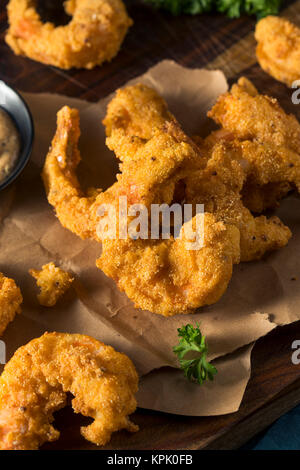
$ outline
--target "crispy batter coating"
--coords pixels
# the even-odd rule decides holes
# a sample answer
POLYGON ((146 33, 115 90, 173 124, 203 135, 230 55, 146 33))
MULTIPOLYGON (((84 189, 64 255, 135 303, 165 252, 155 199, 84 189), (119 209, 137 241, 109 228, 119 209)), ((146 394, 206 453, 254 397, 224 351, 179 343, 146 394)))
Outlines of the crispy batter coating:
POLYGON ((220 96, 208 115, 226 131, 233 134, 237 138, 241 140, 256 140, 257 142, 271 145, 299 154, 300 125, 295 116, 291 114, 287 115, 278 103, 277 99, 259 94, 254 85, 245 77, 241 77, 236 84, 233 85, 230 91, 220 96))
POLYGON ((49 22, 43 24, 35 8, 36 4, 34 0, 10 0, 7 9, 8 13, 9 27, 5 40, 17 55, 24 55, 37 61, 64 69, 81 68, 91 69, 115 57, 119 50, 128 29, 133 22, 128 16, 122 0, 67 0, 64 5, 66 11, 73 19, 65 26, 56 26, 49 22))
MULTIPOLYGON (((168 123, 174 123, 178 130, 179 127, 174 117, 168 110, 166 102, 160 97, 156 91, 149 87, 142 84, 138 84, 134 86, 129 86, 124 89, 117 90, 116 95, 111 101, 108 106, 106 116, 102 123, 105 125, 107 138, 106 143, 109 148, 113 151, 118 159, 123 162, 131 160, 138 150, 143 147, 146 142, 153 138, 158 129, 162 129, 168 123)), ((180 138, 185 138, 182 134, 180 138)))
POLYGON ((60 297, 68 290, 74 280, 71 274, 55 266, 54 262, 50 262, 49 264, 43 265, 41 270, 30 269, 29 274, 34 277, 37 281, 37 285, 41 291, 38 297, 39 302, 41 306, 51 307, 55 305, 60 297))
POLYGON ((286 245, 291 235, 290 230, 282 223, 278 217, 272 217, 268 219, 264 216, 254 217, 244 205, 241 197, 241 193, 247 176, 247 166, 244 161, 244 151, 239 141, 221 142, 213 146, 205 170, 193 173, 186 181, 186 193, 185 200, 191 204, 203 203, 206 211, 213 213, 216 219, 235 226, 240 230, 240 261, 248 261, 259 259, 268 251, 278 249, 286 245))
POLYGON ((20 306, 23 301, 20 289, 16 285, 14 280, 6 277, 0 272, 0 336, 3 334, 8 324, 14 320, 16 314, 21 312, 20 306))
MULTIPOLYGON (((191 313, 198 307, 211 304, 217 302, 225 291, 231 278, 233 262, 239 262, 239 232, 236 227, 218 222, 212 214, 204 213, 204 232, 199 227, 198 232, 200 239, 204 233, 203 247, 190 250, 187 247, 188 238, 183 234, 182 238, 163 240, 134 240, 130 238, 123 240, 104 240, 102 257, 97 261, 97 265, 108 276, 114 279, 120 289, 126 293, 128 297, 134 301, 136 307, 167 316, 191 313)), ((184 232, 187 225, 193 223, 195 228, 195 218, 180 229, 184 232)))
POLYGON ((98 445, 105 445, 110 439, 113 432, 124 429, 134 433, 139 428, 131 422, 128 416, 136 410, 136 400, 134 396, 138 388, 138 377, 133 364, 127 356, 117 352, 112 348, 90 337, 78 334, 54 333, 45 333, 44 335, 19 348, 6 365, 0 379, 0 450, 37 450, 43 443, 57 440, 60 433, 52 425, 54 412, 65 406, 68 391, 74 396, 72 403, 74 411, 95 419, 89 426, 81 428, 81 434, 88 440, 98 445))
POLYGON ((261 212, 264 208, 276 207, 280 198, 286 195, 294 187, 300 190, 300 163, 299 150, 300 126, 295 116, 286 114, 275 99, 260 94, 249 80, 242 78, 232 88, 229 92, 221 96, 208 114, 223 128, 209 136, 206 145, 211 145, 218 140, 239 140, 243 150, 243 158, 248 167, 248 180, 243 192, 245 203, 253 212, 261 212), (251 191, 248 197, 245 191, 251 191))
POLYGON ((43 178, 49 203, 55 208, 56 214, 62 225, 84 239, 91 238, 96 238, 97 212, 97 194, 96 190, 91 196, 85 196, 81 190, 75 172, 81 158, 78 148, 78 141, 80 136, 79 119, 79 114, 77 110, 70 108, 66 106, 59 111, 57 115, 57 129, 47 156, 43 170, 43 178))
POLYGON ((269 16, 260 20, 256 26, 255 37, 258 43, 256 51, 256 55, 259 63, 264 70, 276 79, 290 86, 296 80, 300 79, 299 73, 300 55, 300 28, 290 22, 286 19, 274 16, 269 16))

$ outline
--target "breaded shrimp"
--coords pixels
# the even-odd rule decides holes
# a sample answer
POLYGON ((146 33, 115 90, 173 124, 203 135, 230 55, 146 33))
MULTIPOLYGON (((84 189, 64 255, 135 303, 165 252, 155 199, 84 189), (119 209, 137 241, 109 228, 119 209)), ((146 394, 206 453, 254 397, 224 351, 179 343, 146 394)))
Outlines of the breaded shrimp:
MULTIPOLYGON (((278 218, 267 220, 264 216, 256 220, 243 204, 241 198, 241 193, 243 186, 250 171, 254 172, 250 163, 254 160, 257 150, 256 146, 250 142, 248 146, 237 141, 234 146, 231 142, 232 134, 222 130, 210 135, 208 140, 197 144, 193 148, 198 155, 198 159, 186 174, 182 174, 181 179, 185 186, 185 193, 180 197, 187 203, 197 204, 204 203, 205 211, 215 214, 218 220, 237 226, 241 233, 241 260, 246 261, 260 258, 265 252, 282 247, 286 244, 291 234, 288 228, 283 226, 278 218), (220 141, 228 141, 227 145, 221 146, 213 153, 214 145, 220 141), (223 178, 213 176, 216 170, 223 178), (235 164, 236 168, 233 168, 232 157, 236 160, 235 164), (246 152, 248 159, 244 156, 246 152)), ((126 171, 131 161, 140 161, 141 172, 143 176, 143 161, 147 155, 144 149, 150 144, 157 125, 163 128, 169 126, 179 128, 181 142, 185 140, 192 146, 188 137, 183 133, 175 119, 168 111, 165 101, 160 99, 154 91, 143 85, 136 85, 118 91, 115 98, 109 103, 107 115, 104 121, 108 137, 107 142, 108 146, 117 153, 121 149, 119 158, 123 158, 122 172, 135 175, 137 171, 126 171)), ((266 162, 262 159, 262 163, 259 169, 262 173, 259 183, 264 185, 264 173, 268 171, 268 167, 264 170, 263 163, 266 162)), ((162 152, 152 152, 159 160, 162 152)), ((292 172, 291 167, 286 173, 292 172)))
MULTIPOLYGON (((261 213, 266 210, 278 207, 279 201, 289 193, 292 189, 291 184, 286 181, 282 182, 268 182, 264 184, 261 180, 261 172, 265 172, 265 180, 269 181, 269 174, 266 179, 266 173, 264 167, 266 163, 272 164, 272 160, 263 158, 256 160, 255 156, 257 152, 265 156, 268 152, 268 147, 255 141, 238 141, 234 133, 222 128, 212 132, 204 139, 197 136, 192 137, 199 147, 205 150, 207 160, 209 159, 213 148, 216 144, 222 142, 226 145, 233 142, 240 147, 242 153, 241 160, 247 178, 242 189, 242 199, 245 206, 252 212, 257 213, 261 213), (252 156, 247 154, 247 149, 252 150, 252 156)), ((275 152, 275 158, 278 158, 275 152)))
POLYGON ((168 111, 165 103, 154 91, 143 85, 134 85, 118 92, 111 102, 105 119, 107 143, 121 161, 117 182, 103 193, 98 192, 93 199, 82 196, 75 174, 75 168, 80 158, 77 148, 79 130, 77 112, 64 107, 58 114, 58 128, 45 164, 43 175, 49 201, 53 205, 62 224, 85 238, 92 237, 102 242, 102 255, 96 265, 116 281, 138 307, 168 316, 178 313, 188 313, 203 305, 217 301, 225 290, 231 276, 233 264, 243 260, 259 259, 265 252, 285 246, 290 236, 290 231, 276 218, 254 218, 242 202, 241 193, 252 164, 243 157, 243 152, 249 152, 249 161, 255 154, 256 149, 239 142, 237 138, 227 143, 195 143, 185 134, 176 120, 168 111), (190 253, 185 249, 186 243, 180 239, 160 240, 149 240, 150 235, 134 240, 129 235, 121 236, 117 229, 113 240, 107 239, 99 228, 100 216, 97 208, 104 204, 111 204, 115 209, 116 226, 119 222, 120 206, 120 196, 126 196, 128 205, 141 204, 149 210, 153 204, 191 203, 194 210, 197 204, 204 204, 205 216, 204 246, 190 253))
POLYGON ((132 20, 128 17, 123 0, 67 0, 64 5, 67 14, 72 17, 70 22, 65 26, 56 26, 52 23, 48 22, 44 24, 35 8, 36 4, 34 0, 10 0, 7 8, 8 14, 9 27, 5 39, 7 43, 17 55, 24 55, 37 61, 64 69, 77 68, 91 69, 105 61, 110 61, 118 52, 129 27, 132 25, 132 20))
POLYGON ((14 280, 6 277, 0 272, 0 336, 3 334, 8 324, 14 320, 16 314, 21 312, 20 306, 23 301, 20 289, 16 285, 14 280))
POLYGON ((260 95, 252 83, 245 78, 241 78, 236 85, 232 87, 231 91, 221 96, 208 115, 223 127, 214 133, 206 139, 206 144, 211 146, 217 141, 223 140, 227 142, 231 140, 240 141, 244 161, 247 166, 248 180, 243 191, 245 203, 250 209, 256 212, 278 205, 278 201, 295 187, 300 191, 300 154, 299 150, 300 126, 295 116, 286 114, 275 99, 267 96, 260 95))
POLYGON ((57 215, 62 225, 84 239, 91 238, 96 238, 97 210, 97 190, 90 196, 85 196, 81 190, 76 175, 76 169, 81 159, 78 147, 78 141, 80 136, 79 119, 79 112, 66 106, 57 113, 57 129, 47 156, 43 170, 43 178, 49 203, 54 206, 57 215))
POLYGON ((299 75, 300 53, 300 28, 287 20, 287 19, 274 16, 269 16, 260 20, 256 26, 255 37, 258 43, 256 51, 257 59, 263 70, 270 74, 274 78, 292 87, 293 82, 300 79, 299 75))
POLYGON ((108 276, 114 279, 119 287, 134 303, 137 308, 146 309, 165 316, 192 313, 196 308, 217 302, 224 293, 232 276, 232 265, 239 262, 240 249, 239 244, 240 240, 239 231, 236 227, 216 221, 214 215, 205 212, 203 234, 200 227, 196 230, 195 218, 183 225, 181 229, 181 238, 171 238, 167 240, 134 240, 130 238, 123 240, 104 240, 102 255, 96 264, 108 276), (187 226, 193 224, 193 230, 198 233, 199 240, 203 238, 203 247, 196 249, 188 249, 188 239, 186 232, 187 226))
MULTIPOLYGON (((176 185, 194 167, 199 165, 199 156, 195 145, 184 134, 177 123, 173 121, 166 122, 163 129, 154 128, 152 138, 146 141, 133 153, 131 158, 124 161, 121 167, 122 172, 117 177, 118 181, 104 193, 99 190, 93 190, 91 196, 85 196, 81 190, 76 175, 76 168, 81 158, 78 148, 78 141, 80 133, 79 124, 79 115, 77 110, 64 107, 57 114, 57 130, 45 162, 42 174, 49 203, 54 207, 61 224, 84 239, 91 238, 98 240, 97 227, 99 220, 97 212, 100 204, 118 204, 119 196, 126 196, 129 204, 141 203, 148 207, 153 203, 171 203, 176 185)), ((127 131, 125 140, 130 142, 131 136, 127 131)))
POLYGON ((298 154, 299 150, 300 128, 299 123, 294 115, 287 115, 278 103, 277 99, 259 94, 254 85, 246 78, 242 76, 232 87, 230 91, 220 96, 208 115, 228 133, 233 134, 235 138, 242 140, 254 140, 260 143, 272 145, 285 150, 298 154))
POLYGON ((44 335, 19 348, 6 365, 0 379, 0 450, 37 450, 43 443, 55 441, 59 438, 59 432, 52 425, 54 412, 65 406, 68 391, 74 396, 72 403, 74 411, 95 419, 89 426, 81 428, 81 434, 88 440, 97 445, 104 445, 110 440, 112 433, 124 429, 135 433, 139 428, 131 422, 128 416, 136 410, 136 400, 134 396, 138 388, 138 378, 134 365, 126 355, 117 352, 112 348, 90 337, 78 334, 54 333, 45 333, 44 335))
POLYGON ((37 285, 41 291, 38 297, 39 302, 41 306, 51 307, 55 305, 60 297, 68 290, 74 280, 70 273, 64 271, 60 268, 56 267, 54 263, 52 262, 42 266, 42 270, 29 269, 29 274, 37 280, 37 285))
POLYGON ((176 123, 174 116, 168 110, 166 102, 158 94, 154 89, 142 84, 136 85, 117 90, 116 94, 109 104, 107 109, 107 113, 103 123, 105 125, 107 138, 106 141, 107 146, 114 152, 117 158, 121 161, 131 160, 137 151, 148 141, 153 138, 158 129, 162 129, 167 123, 176 123))
MULTIPOLYGON (((195 269, 198 273, 197 292, 191 288, 191 272, 189 279, 184 268, 176 265, 175 251, 184 251, 184 243, 178 241, 168 242, 148 242, 148 240, 119 240, 119 233, 116 240, 103 240, 102 234, 97 231, 97 209, 103 204, 113 204, 116 208, 116 217, 119 213, 119 196, 126 196, 128 205, 141 204, 148 210, 152 204, 171 204, 178 186, 195 168, 199 169, 203 164, 196 145, 185 135, 176 121, 167 111, 164 103, 155 92, 139 85, 119 93, 110 106, 110 111, 106 121, 111 127, 111 143, 121 129, 123 133, 123 159, 120 173, 115 184, 103 193, 98 193, 94 199, 84 197, 80 191, 75 174, 75 168, 80 158, 77 146, 79 132, 77 112, 66 107, 58 113, 58 128, 45 164, 43 175, 49 202, 53 205, 62 224, 83 237, 92 237, 103 241, 103 253, 97 264, 109 275, 116 279, 113 251, 117 250, 124 258, 124 268, 119 270, 124 282, 119 282, 120 287, 133 299, 136 305, 167 315, 191 311, 198 306, 216 301, 225 290, 232 273, 232 263, 239 258, 239 232, 233 227, 226 227, 222 224, 215 224, 213 216, 206 216, 207 225, 212 222, 212 229, 207 229, 212 241, 208 249, 202 248, 192 255, 183 253, 180 258, 185 258, 192 265, 195 257, 195 269), (167 253, 168 248, 173 254, 173 268, 169 271, 167 263, 161 272, 165 276, 152 293, 144 286, 134 295, 130 285, 126 256, 129 248, 133 257, 138 258, 137 263, 144 263, 146 255, 157 260, 153 270, 158 270, 165 260, 159 258, 159 253, 167 253), (135 113, 132 117, 127 109, 129 120, 115 119, 116 115, 124 115, 126 100, 131 102, 131 110, 140 109, 135 99, 135 88, 138 100, 146 94, 145 103, 149 96, 147 120, 148 129, 139 141, 139 145, 132 147, 132 133, 138 133, 137 118, 135 113), (212 263, 204 262, 205 253, 209 253, 212 258, 212 263), (178 293, 171 309, 171 299, 175 289, 178 293), (229 247, 234 246, 234 256, 227 252, 229 247), (168 295, 166 299, 159 291, 164 288, 168 295), (214 241, 216 245, 216 250, 211 249, 214 241), (82 215, 78 209, 84 207, 82 215), (148 290, 148 302, 145 298, 148 290), (232 241, 229 234, 234 234, 232 241), (118 102, 120 95, 122 103, 118 102), (152 98, 154 103, 151 108, 152 98)), ((150 276, 150 267, 145 265, 141 276, 150 276)), ((138 273, 136 277, 138 284, 138 273)))
POLYGON ((241 196, 241 192, 247 177, 247 172, 243 158, 244 154, 239 142, 234 141, 228 142, 224 141, 214 145, 205 170, 194 172, 186 181, 186 190, 185 199, 188 204, 204 203, 205 210, 214 214, 217 220, 236 226, 240 233, 240 261, 249 261, 261 258, 266 252, 280 248, 286 245, 291 235, 289 228, 285 226, 278 217, 272 217, 268 220, 265 216, 254 217, 244 205, 241 196))
POLYGON ((169 112, 165 102, 156 91, 143 84, 138 84, 118 90, 115 96, 108 105, 107 114, 103 122, 106 127, 107 145, 116 155, 118 159, 122 162, 120 166, 121 173, 118 177, 118 181, 123 187, 128 188, 127 193, 131 203, 138 202, 147 205, 157 203, 171 203, 179 183, 185 176, 196 168, 204 167, 205 162, 202 158, 196 145, 183 131, 173 115, 169 112))

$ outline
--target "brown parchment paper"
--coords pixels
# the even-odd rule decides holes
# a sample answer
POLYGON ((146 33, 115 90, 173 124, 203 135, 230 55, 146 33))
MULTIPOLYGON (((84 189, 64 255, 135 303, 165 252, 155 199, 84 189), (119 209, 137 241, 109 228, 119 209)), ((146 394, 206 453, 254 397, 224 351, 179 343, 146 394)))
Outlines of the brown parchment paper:
MULTIPOLYGON (((248 345, 280 324, 284 324, 299 319, 300 294, 297 282, 290 282, 300 272, 300 263, 294 254, 300 247, 300 227, 297 221, 300 203, 298 199, 285 201, 280 210, 281 217, 296 232, 290 246, 256 263, 242 264, 236 267, 229 289, 218 304, 200 309, 198 314, 168 318, 135 309, 127 297, 118 291, 116 285, 95 267, 95 259, 100 256, 101 245, 91 241, 83 241, 60 225, 46 199, 40 176, 41 169, 54 132, 57 110, 66 104, 80 109, 82 134, 80 145, 83 161, 78 169, 82 184, 106 188, 113 183, 118 166, 114 155, 106 148, 104 130, 101 124, 110 96, 94 104, 63 96, 47 94, 23 94, 33 113, 36 133, 34 148, 30 163, 15 185, 0 194, 0 270, 17 281, 23 293, 24 301, 22 314, 9 327, 3 338, 7 342, 9 356, 18 347, 46 330, 86 333, 93 336, 128 354, 136 365, 141 376, 151 373, 142 379, 138 398, 140 406, 174 413, 200 415, 229 413, 238 409, 250 374, 250 362, 251 346, 230 354, 243 346, 248 345), (210 359, 218 358, 218 376, 214 383, 198 387, 183 380, 171 348, 177 343, 177 328, 186 323, 199 321, 209 343, 210 359), (38 306, 34 281, 27 273, 29 268, 38 268, 43 264, 52 260, 63 267, 72 270, 77 278, 74 286, 53 310, 38 306), (154 370, 168 366, 174 369, 154 370)), ((154 87, 167 101, 171 110, 189 134, 200 133, 207 124, 206 113, 219 95, 228 89, 225 78, 221 71, 189 70, 169 61, 164 61, 131 82, 142 82, 154 87)))
POLYGON ((164 368, 153 371, 141 378, 140 387, 138 394, 138 402, 143 404, 144 408, 180 415, 201 416, 214 416, 233 412, 238 410, 244 394, 245 389, 245 385, 249 377, 251 369, 250 359, 253 345, 249 345, 236 352, 216 360, 214 363, 218 371, 214 382, 210 382, 200 387, 195 384, 186 381, 181 371, 170 368, 164 368), (189 405, 184 402, 189 400, 189 405))

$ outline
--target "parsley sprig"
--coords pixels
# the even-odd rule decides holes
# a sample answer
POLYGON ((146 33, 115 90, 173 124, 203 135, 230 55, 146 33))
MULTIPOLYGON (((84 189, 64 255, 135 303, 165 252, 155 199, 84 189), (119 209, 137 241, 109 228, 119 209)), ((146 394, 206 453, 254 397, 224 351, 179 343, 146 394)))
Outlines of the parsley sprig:
POLYGON ((277 15, 280 9, 283 0, 143 0, 147 3, 151 4, 157 8, 166 10, 172 13, 173 15, 188 14, 194 15, 214 11, 223 13, 232 18, 237 18, 243 15, 256 15, 258 19, 270 15, 277 15))
POLYGON ((214 376, 217 372, 217 369, 207 361, 207 357, 208 349, 206 343, 205 336, 202 335, 197 322, 194 328, 190 323, 178 329, 179 344, 173 348, 174 353, 178 356, 180 366, 183 370, 186 378, 191 381, 202 385, 206 379, 213 380, 214 376), (189 359, 185 359, 186 353, 190 353, 194 356, 189 359))

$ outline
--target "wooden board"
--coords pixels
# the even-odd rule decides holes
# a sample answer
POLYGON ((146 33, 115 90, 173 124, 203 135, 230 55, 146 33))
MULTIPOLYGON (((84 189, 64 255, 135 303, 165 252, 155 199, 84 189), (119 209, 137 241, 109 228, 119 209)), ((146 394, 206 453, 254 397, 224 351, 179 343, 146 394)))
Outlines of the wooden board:
MULTIPOLYGON (((221 15, 209 15, 192 17, 186 16, 175 18, 161 12, 157 12, 144 5, 141 0, 127 0, 129 12, 135 23, 125 41, 121 52, 114 61, 92 71, 63 71, 42 65, 27 59, 14 56, 4 42, 4 33, 7 27, 5 8, 6 1, 1 1, 0 24, 0 79, 21 90, 31 92, 55 92, 92 101, 96 101, 112 92, 130 79, 145 72, 148 68, 163 59, 172 59, 185 66, 192 67, 204 67, 212 63, 223 63, 218 58, 241 40, 248 37, 254 27, 255 23, 254 19, 244 18, 232 21, 221 15)), ((182 417, 143 410, 138 410, 134 418, 142 430, 133 436, 122 432, 115 435, 106 449, 224 449, 237 448, 276 419, 282 414, 300 402, 300 366, 293 365, 291 361, 291 344, 296 339, 300 339, 300 322, 278 329, 256 343, 252 358, 252 374, 240 409, 237 413, 218 417, 202 418, 182 417)), ((82 439, 79 433, 79 426, 88 421, 84 418, 73 414, 71 408, 66 408, 56 414, 56 423, 62 434, 60 441, 46 445, 42 449, 97 449, 82 439)), ((250 61, 243 74, 253 80, 260 90, 281 98, 281 102, 286 109, 295 112, 295 106, 292 107, 290 96, 285 87, 263 73, 257 64, 250 61)), ((300 107, 297 115, 300 120, 300 107)))

